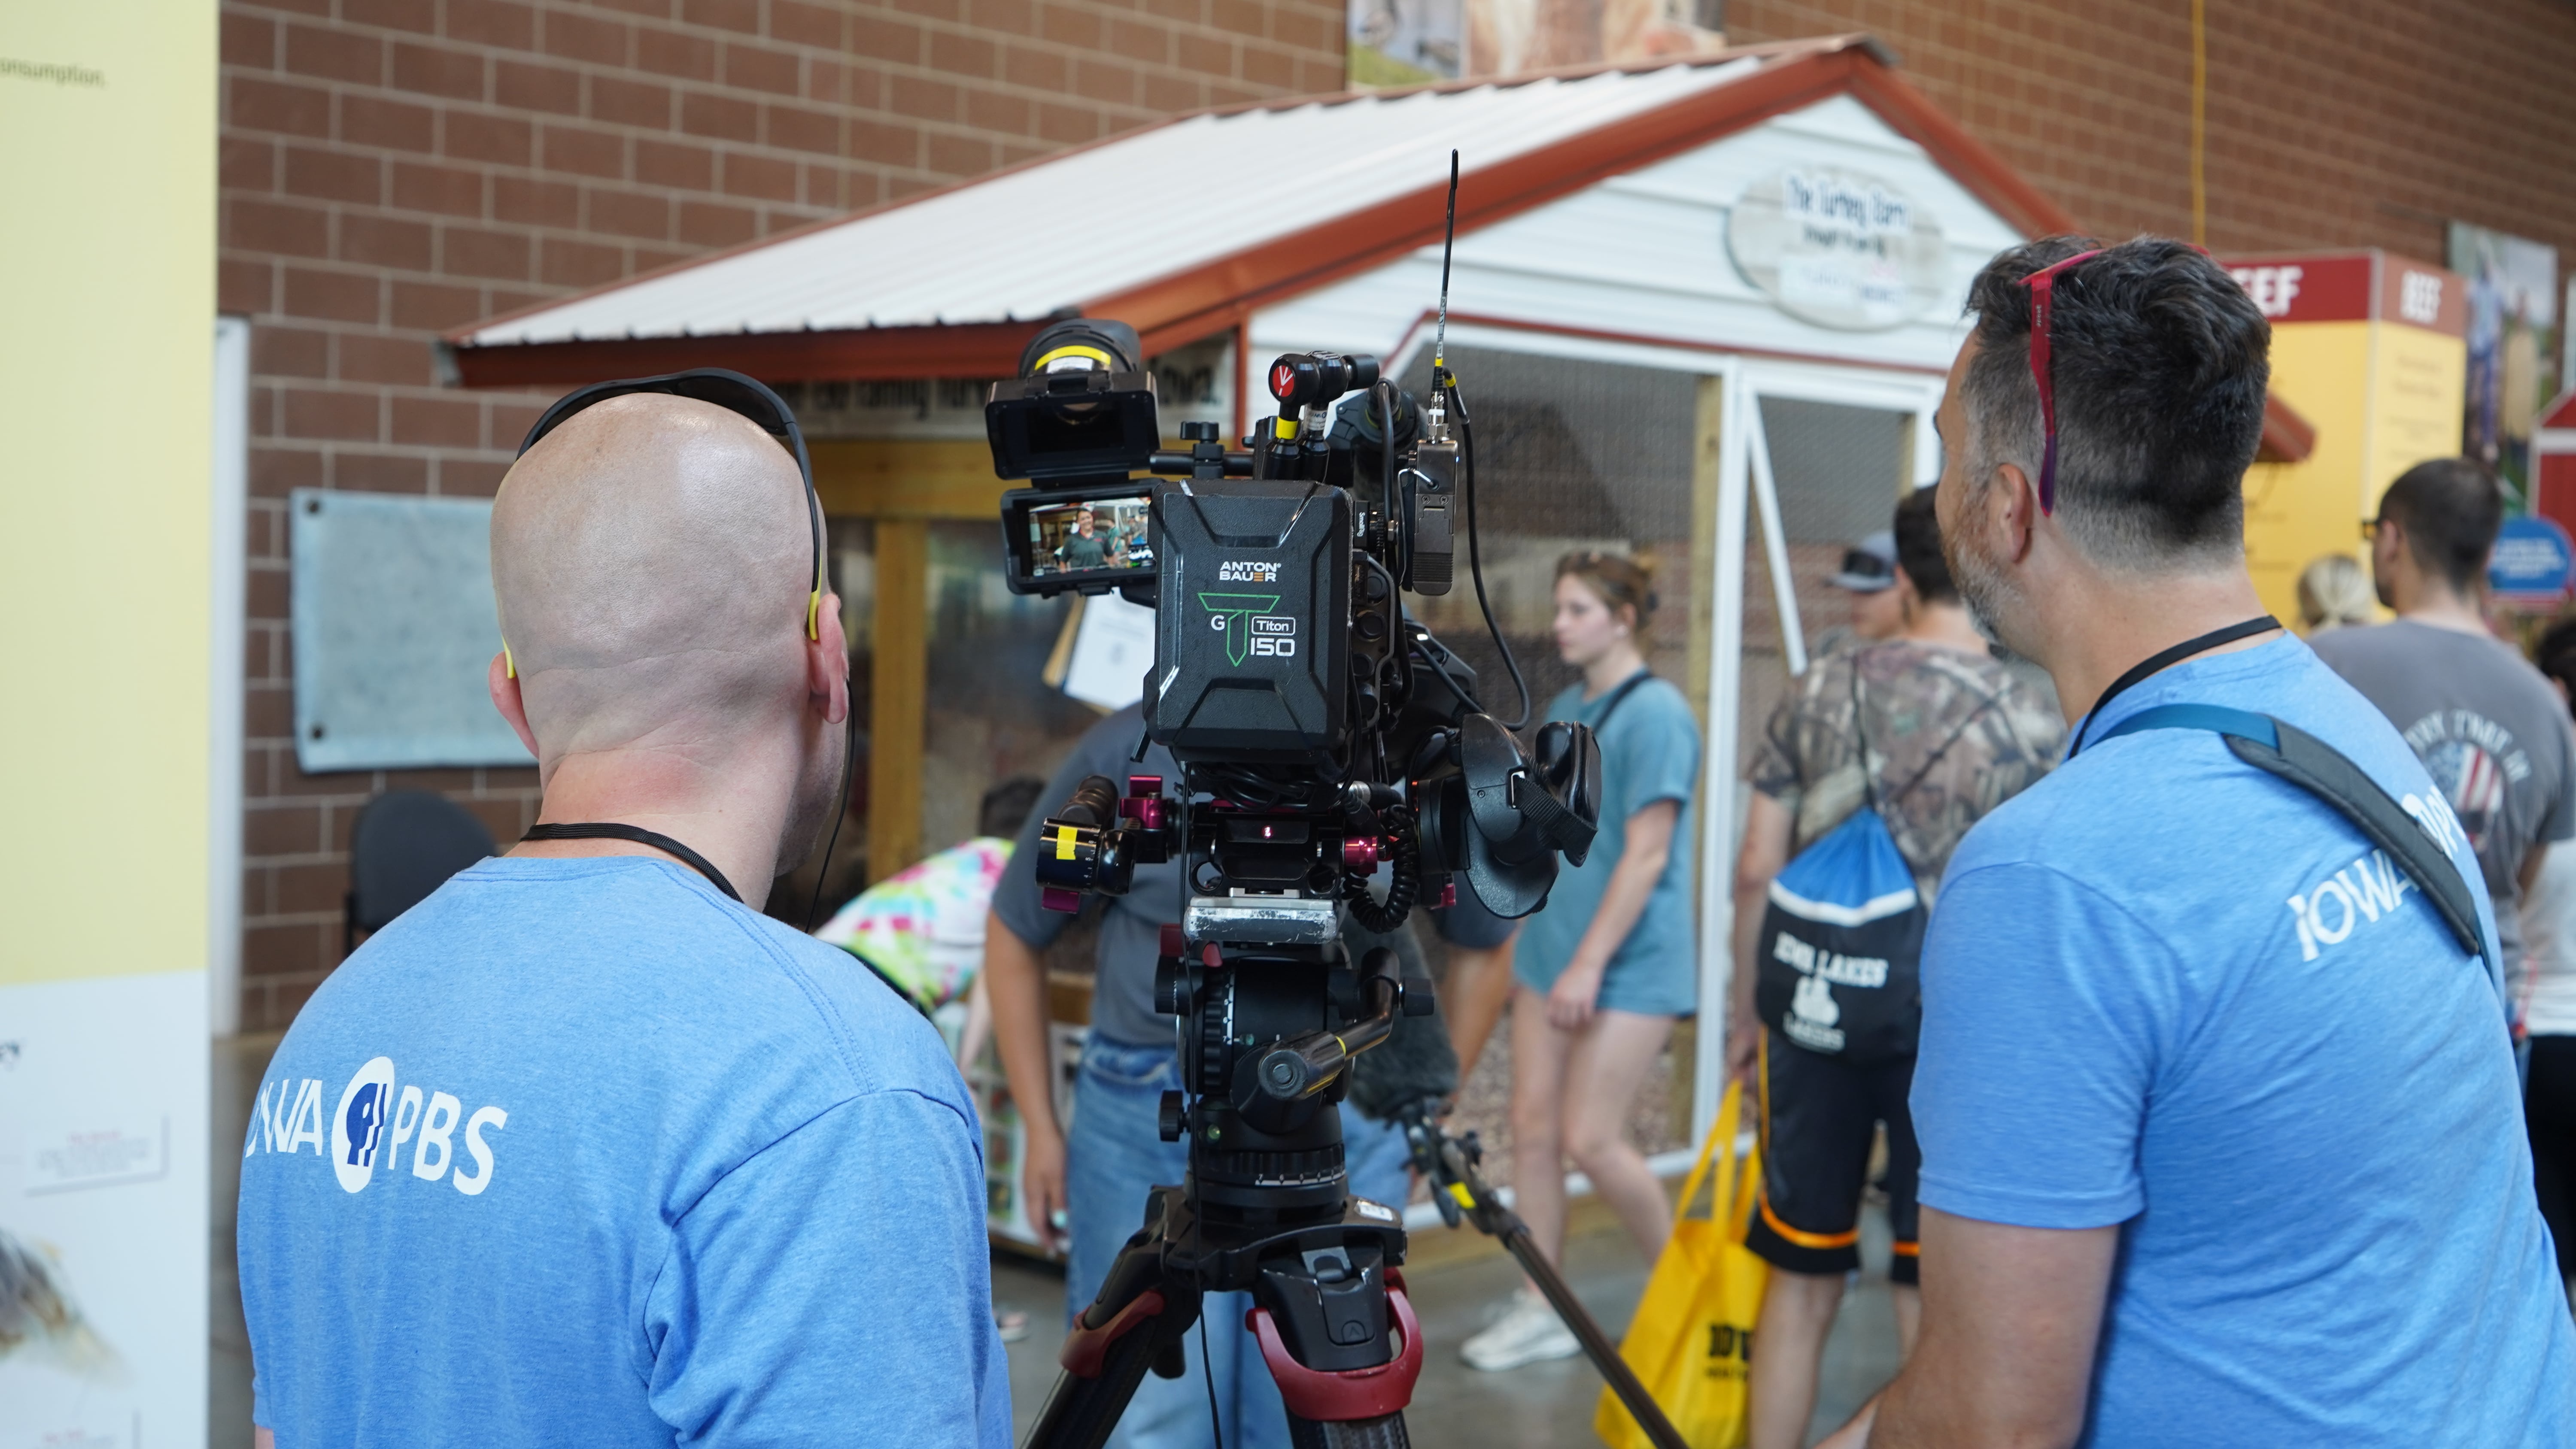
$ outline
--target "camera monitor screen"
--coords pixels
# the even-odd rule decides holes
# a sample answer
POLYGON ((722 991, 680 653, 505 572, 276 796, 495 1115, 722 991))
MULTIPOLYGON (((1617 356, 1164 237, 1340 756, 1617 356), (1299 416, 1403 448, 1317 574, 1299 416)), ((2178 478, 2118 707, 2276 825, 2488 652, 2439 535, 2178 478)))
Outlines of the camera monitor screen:
POLYGON ((1062 585, 1151 577, 1157 565, 1150 541, 1151 493, 1142 491, 1130 494, 1052 501, 1030 499, 1020 505, 1014 544, 1023 577, 1030 583, 1062 585))

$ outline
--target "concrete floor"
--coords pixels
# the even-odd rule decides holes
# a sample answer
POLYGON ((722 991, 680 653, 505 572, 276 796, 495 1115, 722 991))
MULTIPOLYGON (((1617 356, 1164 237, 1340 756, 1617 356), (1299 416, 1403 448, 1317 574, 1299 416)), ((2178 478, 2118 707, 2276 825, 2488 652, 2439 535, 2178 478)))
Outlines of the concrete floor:
MULTIPOLYGON (((1456 1346, 1477 1331, 1520 1280, 1516 1264, 1498 1253, 1408 1270, 1406 1276, 1429 1349, 1407 1418, 1409 1438, 1420 1449, 1547 1449, 1598 1444, 1591 1428, 1603 1380, 1580 1355, 1495 1375, 1472 1370, 1459 1360, 1456 1346)), ((1862 1274, 1848 1292, 1827 1349, 1810 1442, 1834 1430, 1894 1373, 1898 1360, 1894 1312, 1883 1271, 1862 1274)), ((1046 1328, 1062 1321, 1063 1279, 1053 1269, 1005 1254, 994 1265, 995 1299, 1031 1315, 1032 1336, 1009 1348, 1016 1432, 1025 1434, 1055 1377, 1057 1341, 1046 1328)), ((1567 1277, 1587 1306, 1614 1335, 1625 1325, 1643 1290, 1646 1266, 1622 1232, 1594 1231, 1570 1243, 1567 1277)), ((1884 1214, 1873 1210, 1865 1223, 1864 1261, 1886 1261, 1884 1214)))
MULTIPOLYGON (((1456 1346, 1482 1326, 1488 1314, 1517 1285, 1518 1268, 1501 1252, 1445 1257, 1425 1241, 1425 1257, 1443 1258, 1406 1274, 1429 1349, 1407 1421, 1412 1441, 1424 1449, 1536 1449, 1595 1444, 1591 1424, 1602 1380, 1580 1356, 1500 1374, 1481 1374, 1459 1362, 1456 1346)), ((249 1449, 251 1364, 233 1260, 240 1145, 274 1037, 217 1042, 214 1055, 210 1449, 249 1449)), ((1894 1315, 1882 1269, 1863 1273, 1849 1289, 1827 1350, 1811 1440, 1832 1430, 1893 1373, 1897 1360, 1894 1315)), ((1034 1331, 1008 1350, 1016 1430, 1025 1432, 1053 1382, 1065 1291, 1060 1270, 1000 1253, 992 1267, 996 1304, 1028 1312, 1034 1331)), ((1595 1228, 1570 1242, 1566 1276, 1613 1336, 1624 1327, 1643 1289, 1646 1265, 1621 1232, 1595 1228)), ((1864 1217, 1864 1261, 1885 1264, 1888 1233, 1875 1207, 1864 1217)))

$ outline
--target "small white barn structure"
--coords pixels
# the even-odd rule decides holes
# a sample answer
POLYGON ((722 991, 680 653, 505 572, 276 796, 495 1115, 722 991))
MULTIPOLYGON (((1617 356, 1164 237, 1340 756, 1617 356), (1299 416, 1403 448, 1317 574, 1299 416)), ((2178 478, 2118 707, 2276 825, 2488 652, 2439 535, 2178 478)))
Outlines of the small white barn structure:
MULTIPOLYGON (((1702 708, 1707 765, 1698 823, 1704 1029, 1697 1037, 1693 1120, 1707 1124, 1723 1082, 1720 1014, 1729 975, 1730 872, 1747 742, 1840 605, 1818 586, 1850 538, 1884 527, 1900 492, 1937 476, 1936 408, 1971 276, 1996 250, 2072 222, 1897 76, 1891 56, 1863 37, 1735 50, 1678 64, 1262 104, 1207 112, 478 325, 450 338, 466 385, 535 387, 719 364, 802 388, 825 495, 836 516, 873 519, 869 874, 881 877, 926 846, 923 788, 981 790, 1011 751, 993 744, 980 767, 941 754, 980 727, 964 716, 1038 709, 939 681, 939 624, 921 598, 944 529, 989 521, 998 490, 981 443, 979 380, 1010 374, 1022 343, 1051 318, 1084 314, 1131 322, 1160 361, 1167 416, 1216 416, 1240 436, 1269 356, 1312 348, 1374 353, 1417 391, 1427 376, 1451 148, 1463 157, 1446 347, 1478 426, 1485 557, 1505 629, 1543 696, 1569 677, 1545 643, 1551 560, 1568 547, 1617 546, 1655 554, 1665 579, 1650 658, 1702 708)), ((1480 667, 1488 706, 1508 716, 1515 703, 1464 587, 1416 612, 1480 667)))

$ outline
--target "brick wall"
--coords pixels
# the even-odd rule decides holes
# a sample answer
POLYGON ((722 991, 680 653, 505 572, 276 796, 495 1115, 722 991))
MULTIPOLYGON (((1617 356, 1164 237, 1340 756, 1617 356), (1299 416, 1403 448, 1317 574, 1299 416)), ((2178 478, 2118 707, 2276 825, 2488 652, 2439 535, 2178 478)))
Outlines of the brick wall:
MULTIPOLYGON (((488 496, 540 398, 459 394, 434 385, 429 341, 447 327, 1210 104, 1340 86, 1340 0, 911 0, 882 4, 788 0, 225 0, 220 305, 253 318, 253 488, 244 1029, 281 1027, 337 959, 348 822, 381 789, 425 785, 462 798, 506 838, 532 817, 535 790, 527 770, 301 776, 291 751, 284 494, 296 485, 488 496)), ((2561 78, 2576 71, 2576 10, 2559 1, 2209 0, 2209 244, 2224 250, 2377 244, 2439 261, 2450 217, 2551 241, 2576 262, 2576 106, 2561 78)), ((1861 0, 1731 0, 1725 23, 1738 41, 1869 29, 1899 48, 1909 77, 2093 229, 2187 233, 2189 49, 2186 0, 1981 0, 1957 6, 1861 0)))
POLYGON ((301 774, 292 749, 285 494, 296 486, 489 497, 542 397, 462 394, 435 386, 430 340, 460 323, 1110 134, 1173 110, 1340 86, 1339 0, 910 0, 889 4, 748 0, 285 0, 223 4, 220 307, 253 319, 244 1031, 282 1028, 339 957, 349 823, 367 798, 387 788, 434 788, 464 801, 504 840, 534 818, 533 770, 301 774))
MULTIPOLYGON (((2222 252, 2378 245, 2438 263, 2446 252, 2444 223, 2457 218, 2557 245, 2564 273, 2576 257, 2576 105, 2576 8, 2556 0, 2206 0, 2208 245, 2222 252)), ((2189 0, 1972 0, 1959 4, 1896 4, 1883 0, 1727 0, 1726 31, 1738 43, 1867 29, 1897 48, 1909 79, 2090 228, 2114 239, 2142 231, 2189 236, 2189 0)))

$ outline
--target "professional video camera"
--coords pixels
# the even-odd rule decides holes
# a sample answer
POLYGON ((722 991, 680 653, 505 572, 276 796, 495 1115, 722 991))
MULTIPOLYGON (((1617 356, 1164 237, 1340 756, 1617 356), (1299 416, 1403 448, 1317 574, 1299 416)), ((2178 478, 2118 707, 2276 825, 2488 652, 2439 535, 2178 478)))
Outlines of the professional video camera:
MULTIPOLYGON (((1268 372, 1281 411, 1243 453, 1218 447, 1213 423, 1184 423, 1188 452, 1160 450, 1151 376, 1135 366, 1135 333, 1118 322, 1068 321, 1045 330, 1024 353, 1023 378, 996 385, 986 415, 998 472, 1038 484, 1004 496, 1010 587, 1023 593, 1118 592, 1158 610, 1156 660, 1144 684, 1147 732, 1220 807, 1197 818, 1220 874, 1192 883, 1190 940, 1320 945, 1337 937, 1337 904, 1378 930, 1393 929, 1425 888, 1436 897, 1458 871, 1489 909, 1511 918, 1544 901, 1561 852, 1580 864, 1592 836, 1600 770, 1585 730, 1559 721, 1539 729, 1534 764, 1506 729, 1476 707, 1474 672, 1404 613, 1398 592, 1448 593, 1467 454, 1444 420, 1457 394, 1445 371, 1427 412, 1384 379, 1374 358, 1290 353, 1268 372), (1362 899, 1357 883, 1384 853, 1400 866, 1385 905, 1362 899), (1291 815, 1306 827, 1293 837, 1248 831, 1249 813, 1291 815), (1176 484, 1128 477, 1128 468, 1181 476, 1176 484)), ((1119 893, 1167 830, 1128 808, 1113 805, 1062 816, 1075 852, 1040 863, 1050 888, 1119 893)))
POLYGON ((1062 1378, 1029 1443, 1088 1448, 1105 1438, 1146 1369, 1180 1372, 1180 1341, 1206 1291, 1251 1290, 1252 1322, 1302 1445, 1396 1445, 1422 1345, 1401 1285, 1405 1238, 1394 1210, 1346 1196, 1339 1113, 1350 1058, 1386 1039, 1397 1015, 1432 1011, 1428 980, 1400 980, 1391 950, 1345 958, 1342 913, 1380 933, 1400 927, 1415 904, 1451 900, 1459 879, 1495 914, 1517 918, 1544 904, 1562 856, 1580 865, 1595 835, 1602 773, 1597 745, 1582 725, 1546 723, 1530 751, 1477 703, 1475 673, 1404 612, 1401 593, 1446 594, 1461 521, 1480 605, 1485 597, 1473 530, 1473 436, 1452 376, 1438 363, 1428 405, 1416 404, 1367 357, 1289 353, 1265 374, 1279 413, 1232 452, 1206 422, 1183 425, 1187 451, 1165 451, 1136 334, 1122 323, 1085 319, 1051 325, 1025 349, 1019 377, 993 386, 986 419, 998 474, 1031 482, 1001 506, 1012 589, 1023 593, 1117 592, 1157 609, 1157 654, 1143 685, 1145 735, 1174 755, 1181 779, 1091 777, 1045 821, 1034 867, 1050 908, 1077 911, 1087 893, 1125 894, 1138 863, 1184 862, 1158 965, 1158 1008, 1176 1017, 1186 1091, 1166 1096, 1163 1137, 1190 1140, 1187 1182, 1155 1190, 1147 1216, 1065 1345, 1062 1378))

